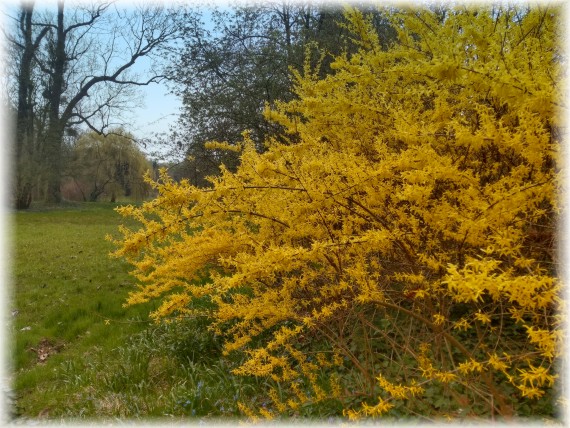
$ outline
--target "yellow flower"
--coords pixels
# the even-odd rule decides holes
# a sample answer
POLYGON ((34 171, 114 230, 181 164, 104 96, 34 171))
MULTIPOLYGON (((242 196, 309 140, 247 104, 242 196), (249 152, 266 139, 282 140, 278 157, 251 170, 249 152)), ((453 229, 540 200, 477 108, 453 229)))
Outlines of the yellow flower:
POLYGON ((446 319, 443 315, 439 314, 434 314, 433 317, 435 326, 436 325, 440 325, 444 324, 444 323, 446 319))
POLYGON ((487 314, 484 314, 479 311, 476 314, 475 312, 475 317, 476 319, 484 324, 489 324, 491 323, 491 319, 490 318, 487 314))
POLYGON ((504 371, 504 370, 508 369, 509 365, 507 364, 499 358, 497 354, 492 354, 487 362, 487 364, 494 368, 496 370, 504 371))
POLYGON ((471 328, 471 326, 469 322, 466 318, 461 318, 460 320, 454 323, 454 327, 452 328, 459 330, 467 330, 471 328))

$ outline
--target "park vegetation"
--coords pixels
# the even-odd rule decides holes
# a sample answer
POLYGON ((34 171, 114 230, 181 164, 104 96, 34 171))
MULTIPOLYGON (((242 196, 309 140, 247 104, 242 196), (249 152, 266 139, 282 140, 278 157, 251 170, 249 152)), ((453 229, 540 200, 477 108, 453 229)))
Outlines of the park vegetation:
POLYGON ((556 226, 560 216, 562 83, 565 61, 560 44, 560 9, 545 6, 523 7, 500 6, 390 11, 387 15, 396 40, 385 46, 369 17, 348 7, 343 25, 353 48, 315 62, 307 49, 305 64, 293 72, 293 97, 267 105, 264 118, 284 130, 277 136, 265 135, 261 147, 255 132, 244 129, 239 141, 212 141, 209 150, 239 153, 239 164, 209 178, 208 187, 197 187, 188 180, 174 181, 164 170, 159 180, 150 182, 159 195, 152 201, 119 209, 120 214, 140 222, 142 227, 123 227, 114 255, 130 262, 139 285, 125 304, 159 303, 150 315, 158 324, 178 326, 197 318, 209 320, 209 330, 223 341, 223 351, 235 376, 263 379, 269 403, 265 408, 239 402, 241 412, 254 418, 297 414, 308 406, 328 403, 349 419, 383 416, 462 417, 471 416, 506 419, 523 414, 552 414, 560 381, 559 360, 562 349, 564 308, 556 247, 556 226), (326 62, 331 72, 321 73, 319 66, 326 62))
POLYGON ((25 212, 14 213, 14 298, 11 304, 13 418, 206 418, 324 418, 400 420, 558 418, 565 402, 562 361, 565 314, 557 230, 564 213, 562 149, 566 61, 561 34, 561 8, 552 5, 440 6, 412 9, 356 4, 348 8, 302 3, 277 3, 209 8, 67 3, 61 0, 53 11, 28 1, 10 11, 5 102, 13 128, 12 204, 25 212), (185 159, 158 172, 142 152, 143 141, 126 127, 123 114, 139 102, 135 87, 168 79, 183 105, 179 122, 159 140, 185 159), (150 65, 145 74, 132 72, 141 63, 150 65))
POLYGON ((6 363, 11 375, 11 389, 3 392, 1 419, 4 423, 36 424, 48 421, 52 424, 116 423, 118 418, 143 421, 153 418, 169 418, 168 422, 227 417, 239 418, 238 401, 261 402, 262 380, 233 377, 220 353, 220 340, 207 332, 205 318, 178 325, 154 325, 148 318, 148 312, 156 308, 156 303, 127 308, 121 307, 135 282, 129 275, 130 266, 123 261, 107 258, 113 246, 103 238, 107 233, 119 237, 117 229, 120 223, 136 226, 136 222, 127 223, 113 210, 118 204, 100 201, 67 203, 57 207, 36 205, 29 210, 15 212, 11 229, 14 245, 12 269, 12 297, 6 304, 10 323, 5 332, 6 363))

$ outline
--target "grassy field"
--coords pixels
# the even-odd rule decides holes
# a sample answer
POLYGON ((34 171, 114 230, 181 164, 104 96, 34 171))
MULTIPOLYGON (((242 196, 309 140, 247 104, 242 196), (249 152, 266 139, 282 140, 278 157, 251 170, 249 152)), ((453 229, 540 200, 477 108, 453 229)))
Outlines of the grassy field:
POLYGON ((236 379, 229 374, 231 367, 221 357, 219 340, 206 331, 206 320, 198 319, 177 326, 154 325, 147 320, 152 305, 122 308, 128 292, 134 288, 134 280, 128 275, 129 267, 124 262, 107 257, 113 246, 104 239, 107 234, 117 235, 117 226, 124 221, 113 209, 115 205, 102 203, 90 204, 86 203, 55 209, 41 209, 14 213, 11 229, 13 247, 11 300, 7 311, 12 320, 9 337, 13 351, 12 386, 14 391, 13 418, 25 419, 71 420, 78 418, 215 418, 236 417, 238 400, 255 402, 259 385, 255 379, 236 379))

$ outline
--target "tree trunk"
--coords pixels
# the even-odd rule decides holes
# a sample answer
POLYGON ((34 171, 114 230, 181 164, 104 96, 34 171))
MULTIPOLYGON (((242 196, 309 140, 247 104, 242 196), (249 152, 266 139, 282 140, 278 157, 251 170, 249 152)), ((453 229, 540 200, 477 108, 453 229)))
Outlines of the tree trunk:
POLYGON ((63 165, 62 154, 62 150, 63 130, 58 129, 57 125, 49 128, 46 138, 45 144, 46 179, 47 185, 46 203, 51 204, 58 204, 62 201, 61 188, 61 181, 63 165))
POLYGON ((30 183, 18 183, 17 188, 15 200, 15 208, 18 210, 27 209, 30 207, 32 199, 32 187, 30 183))
POLYGON ((14 162, 16 171, 14 194, 15 209, 28 209, 32 201, 33 177, 38 174, 35 159, 34 108, 34 84, 32 80, 32 71, 34 55, 42 39, 49 30, 46 26, 33 41, 33 34, 32 20, 33 12, 33 3, 29 4, 24 3, 21 7, 20 18, 20 27, 22 34, 22 55, 18 73, 18 99, 16 123, 15 148, 15 158, 14 162))
POLYGON ((62 143, 65 123, 60 116, 60 110, 61 102, 64 90, 64 77, 66 66, 68 60, 65 49, 66 35, 64 24, 64 8, 63 1, 58 1, 57 28, 57 35, 54 48, 52 60, 53 68, 50 77, 49 106, 49 125, 45 142, 46 153, 47 181, 48 189, 46 197, 46 203, 59 204, 62 199, 61 195, 62 155, 62 143))
POLYGON ((97 202, 98 199, 101 194, 103 193, 104 189, 96 187, 90 194, 89 197, 89 202, 97 202))
POLYGON ((99 52, 95 38, 101 16, 111 8, 111 3, 107 2, 90 7, 74 6, 69 14, 68 19, 64 19, 64 0, 57 0, 57 12, 55 18, 46 15, 43 23, 33 18, 33 0, 27 0, 22 3, 17 35, 12 41, 19 55, 18 96, 18 114, 15 143, 15 174, 12 192, 14 204, 22 208, 28 207, 32 198, 44 196, 47 203, 58 203, 62 201, 61 181, 64 171, 64 132, 67 126, 85 123, 93 130, 95 125, 88 121, 92 118, 99 118, 99 112, 103 122, 100 126, 102 130, 108 126, 105 117, 121 105, 122 91, 107 84, 120 85, 146 85, 161 80, 162 75, 155 75, 145 80, 131 81, 124 73, 140 59, 146 56, 163 44, 176 38, 179 30, 174 25, 174 14, 159 7, 149 6, 138 11, 122 25, 118 21, 108 21, 112 26, 113 42, 109 52, 99 52), (93 65, 93 69, 85 68, 81 58, 87 60, 88 55, 103 55, 104 59, 100 69, 96 61, 93 65), (84 111, 78 107, 82 100, 90 96, 89 91, 97 94, 98 103, 84 111), (133 49, 126 57, 120 52, 123 48, 120 41, 124 37, 132 36, 133 49), (116 33, 121 26, 125 34, 116 33), (47 43, 41 43, 48 32, 47 43), (39 33, 34 39, 36 28, 39 33))

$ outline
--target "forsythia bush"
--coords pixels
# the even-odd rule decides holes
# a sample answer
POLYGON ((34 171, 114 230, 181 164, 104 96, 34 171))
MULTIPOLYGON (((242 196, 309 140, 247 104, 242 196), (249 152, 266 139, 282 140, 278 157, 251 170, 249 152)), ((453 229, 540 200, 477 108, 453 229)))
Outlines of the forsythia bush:
MULTIPOLYGON (((164 171, 155 186, 160 196, 140 207, 125 206, 118 211, 143 223, 140 230, 121 229, 124 236, 115 255, 131 262, 140 287, 128 297, 128 305, 160 298, 160 307, 150 315, 157 321, 183 322, 184 318, 204 314, 212 319, 212 331, 225 337, 225 353, 244 355, 234 374, 268 377, 270 406, 259 410, 239 403, 246 415, 296 414, 303 405, 331 400, 341 405, 349 419, 377 415, 504 416, 522 414, 543 397, 551 397, 557 374, 556 362, 561 353, 563 301, 555 251, 555 225, 560 212, 560 154, 563 59, 559 50, 560 10, 541 7, 523 9, 505 8, 457 8, 444 11, 405 11, 389 16, 399 40, 385 52, 366 18, 349 8, 346 23, 360 49, 356 54, 334 58, 332 74, 322 79, 307 65, 302 72, 293 72, 298 99, 266 110, 267 117, 285 126, 292 138, 289 145, 268 141, 265 153, 257 153, 245 132, 241 146, 241 165, 235 174, 225 171, 205 190, 183 181, 175 184, 164 171)), ((224 149, 224 143, 212 143, 212 149, 224 149)))

